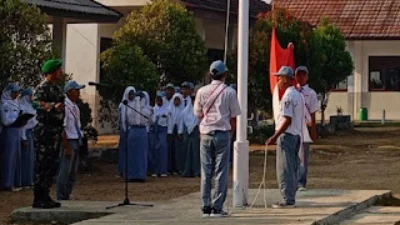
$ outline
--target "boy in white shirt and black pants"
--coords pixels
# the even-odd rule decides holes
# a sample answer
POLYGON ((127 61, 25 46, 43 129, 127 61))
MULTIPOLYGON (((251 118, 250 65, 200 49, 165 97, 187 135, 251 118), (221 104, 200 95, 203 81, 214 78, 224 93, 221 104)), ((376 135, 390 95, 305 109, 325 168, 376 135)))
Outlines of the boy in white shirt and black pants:
POLYGON ((65 100, 65 109, 64 130, 62 134, 63 142, 63 147, 61 152, 61 161, 59 170, 59 174, 57 180, 57 200, 69 200, 73 187, 75 181, 75 177, 78 170, 79 162, 79 152, 83 135, 83 134, 80 128, 81 127, 80 116, 80 111, 76 103, 80 96, 80 89, 84 89, 85 85, 80 85, 75 81, 68 81, 64 88, 67 97, 65 100))
POLYGON ((268 145, 277 144, 276 157, 276 164, 277 178, 283 201, 277 203, 272 206, 274 208, 288 208, 295 207, 295 199, 297 188, 299 161, 298 155, 300 146, 304 123, 304 101, 301 95, 292 84, 293 84, 294 74, 292 69, 288 66, 284 66, 274 75, 278 76, 278 81, 276 87, 280 90, 274 92, 273 103, 273 108, 275 123, 275 134, 265 142, 268 145), (280 100, 276 95, 280 91, 285 93, 280 100))
POLYGON ((309 72, 306 66, 300 66, 296 68, 295 75, 296 80, 298 84, 297 88, 304 98, 305 102, 305 115, 306 125, 304 130, 303 147, 299 154, 300 160, 300 164, 298 184, 298 191, 306 191, 307 180, 308 172, 308 166, 310 150, 310 144, 315 141, 316 141, 317 137, 316 124, 315 114, 319 109, 318 101, 316 92, 307 85, 309 72), (309 131, 309 137, 307 135, 309 131))

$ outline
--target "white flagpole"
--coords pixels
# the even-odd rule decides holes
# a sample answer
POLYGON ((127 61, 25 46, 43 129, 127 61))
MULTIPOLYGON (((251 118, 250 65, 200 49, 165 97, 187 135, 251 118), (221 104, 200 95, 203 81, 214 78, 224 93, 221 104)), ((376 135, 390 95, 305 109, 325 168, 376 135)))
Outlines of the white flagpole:
POLYGON ((226 65, 227 61, 227 56, 229 48, 229 36, 230 18, 230 10, 231 0, 227 0, 227 7, 226 20, 225 37, 224 55, 224 62, 226 65))
POLYGON ((249 28, 249 0, 239 0, 238 36, 238 98, 241 111, 241 115, 237 117, 237 138, 234 147, 233 185, 233 207, 242 207, 248 205, 249 159, 249 142, 247 139, 247 127, 248 87, 248 72, 249 28))

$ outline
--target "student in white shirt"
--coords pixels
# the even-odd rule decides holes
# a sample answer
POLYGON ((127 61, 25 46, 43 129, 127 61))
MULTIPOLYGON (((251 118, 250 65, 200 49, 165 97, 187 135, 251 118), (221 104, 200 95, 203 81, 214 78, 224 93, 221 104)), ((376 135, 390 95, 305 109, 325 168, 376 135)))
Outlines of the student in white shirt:
POLYGON ((208 85, 199 89, 197 93, 194 105, 194 112, 201 120, 199 129, 201 134, 200 141, 201 175, 201 192, 203 203, 203 217, 220 217, 228 215, 223 211, 223 207, 226 197, 228 184, 230 145, 230 134, 234 129, 235 119, 241 112, 236 93, 233 89, 224 83, 228 70, 223 62, 219 60, 212 63, 210 67, 210 75, 212 82, 208 85), (214 197, 211 197, 211 182, 215 174, 215 192, 214 197))
POLYGON ((304 128, 303 149, 302 147, 299 154, 300 160, 300 164, 298 186, 298 191, 306 191, 307 180, 308 172, 308 166, 310 150, 310 143, 314 142, 317 138, 316 123, 315 115, 319 108, 317 96, 316 92, 312 89, 311 89, 307 83, 309 78, 309 72, 306 66, 300 66, 296 68, 295 77, 298 84, 297 88, 304 98, 305 102, 305 120, 306 126, 304 128))
POLYGON ((191 103, 184 109, 183 113, 183 117, 181 125, 184 132, 184 156, 185 154, 184 160, 183 177, 200 177, 200 140, 199 125, 200 121, 198 117, 194 113, 193 107, 195 96, 191 96, 191 103))
POLYGON ((84 85, 80 85, 75 81, 71 81, 73 80, 67 82, 64 88, 65 94, 66 92, 65 107, 64 130, 62 134, 63 142, 63 147, 61 153, 61 160, 58 177, 57 178, 57 200, 70 200, 70 196, 75 182, 75 178, 78 170, 79 162, 79 153, 82 141, 83 135, 81 128, 80 116, 80 112, 79 108, 76 103, 80 97, 80 90, 86 87, 84 85))
POLYGON ((292 85, 294 77, 293 71, 289 66, 284 66, 274 75, 278 76, 278 81, 274 91, 273 104, 273 108, 275 123, 275 134, 266 141, 267 145, 277 144, 276 156, 277 178, 283 201, 277 203, 273 205, 273 208, 289 208, 295 206, 295 199, 297 188, 297 181, 299 165, 299 159, 298 155, 300 147, 301 138, 304 124, 304 101, 300 93, 292 85), (284 94, 281 99, 276 96, 280 91, 284 91, 284 94))
POLYGON ((163 177, 167 177, 168 169, 168 155, 167 136, 168 124, 169 112, 169 108, 166 103, 163 102, 163 97, 166 95, 162 92, 158 92, 155 101, 153 119, 155 123, 152 127, 152 131, 154 134, 154 138, 153 142, 150 146, 153 148, 149 149, 150 161, 149 170, 153 177, 159 176, 163 177))
POLYGON ((169 146, 169 161, 172 174, 181 174, 183 169, 184 162, 183 151, 183 136, 182 138, 183 131, 181 126, 181 122, 183 118, 183 113, 184 107, 183 102, 183 98, 181 94, 177 93, 172 98, 173 102, 169 105, 168 135, 172 136, 172 141, 169 146))
POLYGON ((182 83, 181 88, 181 93, 183 97, 183 104, 185 108, 189 105, 192 104, 191 99, 191 86, 190 82, 189 82, 186 81, 182 83))
MULTIPOLYGON (((23 127, 22 132, 22 140, 21 163, 21 179, 22 187, 32 187, 34 184, 34 171, 35 153, 33 133, 33 129, 38 123, 35 116, 34 118, 30 119, 27 124, 23 127)), ((32 105, 32 99, 33 91, 30 89, 25 89, 21 92, 20 101, 20 106, 23 113, 28 113, 36 116, 36 111, 32 105)))
POLYGON ((22 127, 13 127, 12 125, 17 119, 21 112, 20 104, 17 98, 20 92, 20 89, 18 85, 14 83, 10 83, 3 92, 1 98, 1 106, 2 134, 1 144, 0 145, 1 149, 0 168, 1 176, 0 189, 7 191, 17 191, 21 190, 21 135, 22 127))

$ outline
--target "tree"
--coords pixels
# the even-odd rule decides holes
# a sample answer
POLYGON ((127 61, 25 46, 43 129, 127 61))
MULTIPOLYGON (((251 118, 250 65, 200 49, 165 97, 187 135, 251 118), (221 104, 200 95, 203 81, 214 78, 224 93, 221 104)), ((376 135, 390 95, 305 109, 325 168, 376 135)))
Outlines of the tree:
POLYGON ((53 55, 51 47, 51 39, 50 32, 47 26, 48 17, 43 15, 37 7, 30 6, 17 0, 2 0, 0 3, 0 88, 3 89, 9 81, 18 81, 21 86, 29 86, 34 87, 42 80, 40 69, 42 64, 48 57, 53 55))
MULTIPOLYGON (((249 100, 249 112, 253 112, 258 109, 271 112, 272 98, 270 90, 269 74, 270 48, 272 28, 275 26, 277 35, 280 42, 281 46, 287 46, 291 41, 295 47, 295 57, 296 63, 308 65, 308 61, 307 60, 310 53, 307 40, 312 36, 312 27, 307 23, 298 20, 290 15, 287 11, 281 9, 277 9, 272 12, 263 13, 258 15, 258 20, 251 29, 249 41, 249 81, 248 88, 249 92, 248 96, 249 100)), ((237 59, 237 50, 235 50, 229 61, 229 67, 234 69, 231 71, 236 71, 237 59)))
POLYGON ((310 62, 313 66, 309 68, 312 75, 310 79, 310 84, 316 91, 316 92, 321 94, 321 121, 324 126, 325 124, 325 110, 327 106, 330 92, 335 85, 344 80, 353 72, 354 68, 353 62, 350 53, 346 49, 345 41, 344 37, 338 28, 334 25, 329 23, 329 19, 323 18, 319 26, 314 30, 310 45, 312 46, 312 54, 310 58, 310 62))
MULTIPOLYGON (((258 15, 258 20, 250 32, 249 47, 249 109, 252 111, 257 108, 262 110, 271 111, 272 96, 270 91, 269 76, 270 48, 272 28, 275 27, 278 38, 281 46, 287 46, 289 42, 293 42, 295 49, 295 59, 296 65, 304 65, 308 67, 310 71, 310 84, 323 98, 321 102, 322 117, 323 116, 330 90, 335 85, 343 80, 352 73, 353 67, 353 62, 349 52, 345 50, 345 43, 344 38, 340 31, 335 25, 331 24, 326 19, 322 19, 320 24, 317 28, 313 28, 308 22, 301 21, 290 15, 288 11, 279 8, 271 12, 258 15)), ((230 66, 236 70, 236 53, 231 58, 231 62, 230 66)))
POLYGON ((165 75, 165 82, 171 82, 179 84, 186 80, 194 82, 200 80, 206 70, 206 49, 203 41, 197 31, 194 16, 189 13, 181 4, 171 1, 165 0, 155 0, 150 4, 145 6, 140 10, 134 10, 128 17, 124 26, 116 32, 114 37, 116 45, 136 45, 142 48, 143 52, 157 67, 160 75, 165 75))
POLYGON ((105 51, 102 55, 103 66, 102 67, 104 73, 102 77, 102 83, 110 85, 107 87, 99 88, 99 94, 104 97, 100 102, 101 106, 100 111, 100 121, 102 125, 109 122, 115 129, 118 124, 115 119, 117 108, 126 87, 129 86, 133 86, 138 90, 145 90, 150 92, 149 94, 155 95, 157 83, 159 79, 157 72, 156 66, 149 60, 147 56, 143 55, 141 48, 135 45, 125 44, 119 44, 105 51))

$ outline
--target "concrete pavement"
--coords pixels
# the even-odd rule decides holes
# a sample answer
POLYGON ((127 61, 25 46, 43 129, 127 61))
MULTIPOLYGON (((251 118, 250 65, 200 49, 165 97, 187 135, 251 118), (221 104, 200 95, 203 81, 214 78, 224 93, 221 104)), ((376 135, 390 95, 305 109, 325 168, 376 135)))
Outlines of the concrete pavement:
MULTIPOLYGON (((38 220, 40 216, 42 220, 47 218, 50 221, 57 221, 66 222, 65 220, 73 222, 85 220, 74 225, 111 225, 117 224, 136 225, 179 225, 200 224, 205 225, 228 224, 232 225, 259 224, 285 224, 300 225, 323 224, 335 224, 349 218, 353 215, 373 205, 381 198, 386 198, 390 196, 390 191, 332 190, 310 190, 306 192, 298 192, 297 207, 293 209, 274 209, 270 208, 264 209, 263 196, 262 190, 254 208, 236 209, 228 207, 231 203, 231 195, 227 200, 225 209, 229 211, 231 217, 215 219, 213 218, 202 219, 200 210, 201 204, 200 197, 200 193, 195 193, 162 203, 156 203, 154 207, 150 208, 135 206, 128 206, 115 209, 112 211, 105 210, 105 206, 110 205, 110 202, 69 202, 61 209, 42 211, 33 210, 29 208, 17 210, 13 213, 12 218, 17 221, 23 219, 38 220), (77 215, 82 216, 79 219, 77 215), (70 220, 73 216, 74 220, 70 220)), ((266 190, 266 199, 268 206, 280 200, 280 195, 278 190, 266 190)), ((257 191, 253 189, 249 191, 249 203, 252 203, 257 191)))

